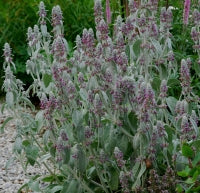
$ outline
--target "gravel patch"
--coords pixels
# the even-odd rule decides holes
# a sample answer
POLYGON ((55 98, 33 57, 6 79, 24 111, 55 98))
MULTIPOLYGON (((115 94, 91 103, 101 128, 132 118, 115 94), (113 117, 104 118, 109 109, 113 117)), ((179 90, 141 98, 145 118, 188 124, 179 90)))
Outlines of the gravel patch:
MULTIPOLYGON (((13 157, 13 146, 16 134, 15 126, 14 121, 10 121, 7 125, 4 130, 4 133, 0 133, 0 193, 17 193, 20 187, 24 184, 28 182, 31 177, 37 173, 44 174, 48 174, 47 170, 43 167, 39 168, 36 164, 34 167, 30 166, 29 165, 26 173, 25 173, 22 168, 20 162, 16 160, 13 161, 8 168, 6 168, 6 164, 11 157, 13 157)), ((5 111, 5 113, 0 113, 0 127, 5 119, 9 116, 9 113, 5 111)), ((25 191, 20 192, 25 193, 25 191)), ((30 192, 32 191, 27 191, 30 192)))

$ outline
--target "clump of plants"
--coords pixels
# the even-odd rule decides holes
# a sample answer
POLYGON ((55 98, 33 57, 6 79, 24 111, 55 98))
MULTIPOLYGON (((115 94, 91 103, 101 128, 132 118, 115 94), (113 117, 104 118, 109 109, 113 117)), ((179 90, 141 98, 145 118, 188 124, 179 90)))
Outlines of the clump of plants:
MULTIPOLYGON (((64 36, 62 11, 58 5, 52 8, 51 24, 53 28, 50 33, 47 27, 47 22, 45 4, 41 2, 39 8, 39 24, 28 28, 27 34, 29 59, 26 64, 27 73, 34 79, 33 83, 27 90, 23 90, 23 83, 14 76, 12 70, 14 66, 10 46, 6 43, 4 48, 5 64, 4 62, 5 78, 3 87, 6 94, 6 104, 2 107, 11 110, 13 116, 8 118, 6 122, 15 117, 17 121, 16 129, 17 133, 14 147, 15 157, 22 160, 24 171, 29 165, 44 165, 50 173, 45 176, 38 174, 22 187, 38 192, 92 192, 125 192, 171 192, 187 190, 188 188, 181 177, 190 177, 181 173, 184 168, 191 164, 191 159, 196 157, 196 152, 199 147, 199 97, 194 94, 191 84, 190 70, 192 63, 190 58, 183 58, 180 64, 176 62, 173 50, 172 34, 170 33, 172 26, 172 11, 163 7, 158 13, 158 0, 142 0, 140 6, 132 0, 128 1, 130 14, 125 20, 118 16, 113 27, 112 34, 109 30, 108 24, 105 20, 101 0, 96 0, 94 5, 95 29, 84 29, 82 34, 76 37, 76 46, 71 57, 69 53, 68 43, 64 36), (29 112, 29 107, 34 108, 29 99, 30 93, 36 94, 40 100, 40 109, 35 116, 29 112), (192 151, 193 155, 188 158, 186 154, 192 151), (47 182, 46 186, 41 186, 42 182, 47 182), (26 110, 22 111, 23 106, 26 110)), ((192 31, 198 30, 199 18, 194 16, 195 27, 192 31)), ((194 36, 195 49, 197 49, 199 33, 194 36)), ((192 181, 195 187, 200 174, 196 174, 192 181)), ((196 160, 194 167, 198 165, 196 160)), ((200 12, 196 10, 196 15, 200 12)))

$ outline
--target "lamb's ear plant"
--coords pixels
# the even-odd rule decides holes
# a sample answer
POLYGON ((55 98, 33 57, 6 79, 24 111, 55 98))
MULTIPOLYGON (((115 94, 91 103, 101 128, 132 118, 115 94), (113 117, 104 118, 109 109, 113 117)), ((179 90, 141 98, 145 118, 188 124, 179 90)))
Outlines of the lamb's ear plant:
POLYGON ((25 188, 40 192, 92 192, 104 192, 108 193, 115 192, 146 192, 151 191, 175 192, 179 179, 176 172, 183 169, 188 160, 184 156, 183 150, 185 146, 197 146, 199 138, 199 98, 193 94, 191 85, 190 68, 191 63, 189 59, 182 59, 181 64, 177 64, 173 51, 170 31, 172 27, 172 10, 164 8, 158 9, 158 1, 142 1, 139 8, 133 0, 129 1, 130 14, 125 20, 118 16, 113 27, 113 34, 110 33, 108 24, 105 20, 101 0, 96 0, 94 6, 96 29, 84 29, 82 35, 78 35, 76 39, 76 46, 71 57, 67 41, 64 36, 62 11, 58 5, 52 8, 51 23, 53 29, 50 34, 45 23, 49 21, 43 1, 39 6, 39 23, 32 28, 28 28, 28 52, 30 57, 26 64, 27 72, 34 80, 28 90, 24 91, 22 82, 16 79, 11 69, 12 60, 11 50, 8 44, 5 44, 4 52, 5 60, 5 75, 4 90, 6 94, 6 102, 5 107, 11 110, 17 122, 16 128, 17 132, 14 150, 16 157, 21 160, 24 170, 30 165, 44 165, 49 173, 45 176, 38 174, 20 189, 25 188), (40 110, 30 112, 31 103, 28 96, 31 92, 40 98, 40 110), (172 94, 174 84, 179 85, 180 91, 176 96, 172 94), (41 186, 42 182, 47 182, 47 186, 41 186), (156 18, 160 12, 160 19, 156 18))

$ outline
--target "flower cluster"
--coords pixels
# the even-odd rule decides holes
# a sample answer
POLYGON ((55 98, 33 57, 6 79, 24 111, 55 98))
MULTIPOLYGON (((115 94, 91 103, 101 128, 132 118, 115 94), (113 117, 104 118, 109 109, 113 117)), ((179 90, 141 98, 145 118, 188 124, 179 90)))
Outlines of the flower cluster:
POLYGON ((121 169, 125 164, 125 160, 123 160, 123 152, 118 149, 120 148, 116 147, 115 146, 114 153, 115 159, 117 160, 117 164, 121 169))
POLYGON ((47 12, 45 8, 44 2, 42 0, 39 5, 39 12, 40 22, 42 35, 45 37, 48 37, 49 35, 49 33, 47 31, 46 20, 47 12))
POLYGON ((184 5, 183 19, 183 23, 186 25, 188 25, 189 14, 190 8, 190 0, 185 0, 184 5))
POLYGON ((94 135, 94 131, 93 133, 92 129, 87 126, 85 129, 85 136, 86 142, 86 146, 89 146, 92 142, 93 139, 92 138, 94 135))
POLYGON ((13 61, 12 57, 10 45, 7 43, 5 43, 3 51, 4 51, 4 54, 5 62, 9 64, 10 63, 12 63, 12 59, 13 61))
POLYGON ((189 67, 187 63, 184 59, 182 59, 181 64, 180 73, 180 77, 182 89, 182 93, 185 95, 187 95, 191 92, 190 81, 191 83, 190 71, 189 67))
POLYGON ((129 172, 125 172, 121 171, 120 174, 120 176, 119 177, 121 186, 124 193, 130 193, 131 191, 129 185, 129 178, 131 177, 131 173, 129 172))
POLYGON ((63 23, 62 19, 63 19, 62 13, 61 9, 59 5, 55 6, 54 6, 52 10, 52 25, 53 27, 62 25, 63 23))
POLYGON ((52 45, 52 53, 56 61, 58 61, 60 63, 65 63, 66 61, 67 52, 68 50, 66 45, 65 42, 64 42, 62 37, 58 36, 54 41, 52 45))
MULTIPOLYGON (((12 51, 9 44, 7 43, 4 44, 4 50, 3 48, 4 54, 3 53, 4 58, 5 62, 4 62, 3 66, 5 73, 5 80, 4 80, 2 88, 4 89, 4 91, 8 93, 9 92, 11 96, 12 97, 8 99, 11 100, 13 100, 14 96, 14 94, 19 94, 17 95, 26 94, 21 92, 24 90, 22 81, 16 78, 11 68, 11 64, 13 66, 14 70, 16 70, 15 65, 13 62, 12 53, 12 51)), ((11 103, 14 101, 10 101, 11 103)))
POLYGON ((186 100, 181 100, 183 101, 177 101, 175 109, 175 111, 177 115, 175 119, 176 119, 178 123, 178 121, 181 120, 181 127, 180 125, 181 131, 181 140, 188 140, 195 139, 196 137, 196 132, 194 126, 194 124, 198 125, 198 119, 196 115, 196 113, 193 109, 191 114, 189 113, 189 109, 188 104, 186 100))
POLYGON ((55 126, 53 122, 53 113, 58 107, 59 109, 59 102, 55 97, 51 96, 50 97, 49 99, 45 97, 42 99, 41 100, 40 107, 43 111, 44 109, 44 115, 45 119, 49 122, 48 126, 50 130, 53 130, 55 126))
POLYGON ((164 175, 163 176, 159 176, 157 172, 157 171, 152 169, 150 172, 150 175, 148 181, 149 185, 148 187, 148 191, 152 193, 167 193, 174 192, 176 187, 177 182, 176 179, 175 173, 173 169, 169 167, 166 170, 164 175))
POLYGON ((94 11, 95 21, 97 25, 103 18, 103 12, 101 0, 96 0, 95 3, 94 7, 94 11))

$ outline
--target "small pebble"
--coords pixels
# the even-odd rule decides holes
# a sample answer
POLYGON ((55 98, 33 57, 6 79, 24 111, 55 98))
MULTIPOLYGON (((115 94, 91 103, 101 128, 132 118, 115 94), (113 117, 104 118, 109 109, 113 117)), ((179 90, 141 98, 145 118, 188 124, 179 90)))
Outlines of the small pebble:
MULTIPOLYGON (((6 171, 6 164, 11 157, 13 156, 13 151, 12 153, 13 148, 14 140, 16 133, 15 127, 15 123, 16 122, 12 121, 8 124, 4 130, 4 133, 0 133, 0 151, 1 149, 0 158, 0 193, 16 193, 21 186, 29 181, 30 177, 35 175, 36 174, 48 174, 48 171, 42 166, 40 169, 37 164, 34 167, 30 166, 27 170, 27 174, 25 174, 21 165, 19 161, 15 160, 10 165, 6 171)), ((5 111, 3 115, 2 115, 0 111, 0 127, 5 119, 9 116, 9 113, 5 111)), ((45 187, 45 184, 41 185, 41 186, 45 187)), ((1 109, 1 105, 0 103, 0 107, 1 109)), ((31 192, 33 191, 28 191, 31 192)))

